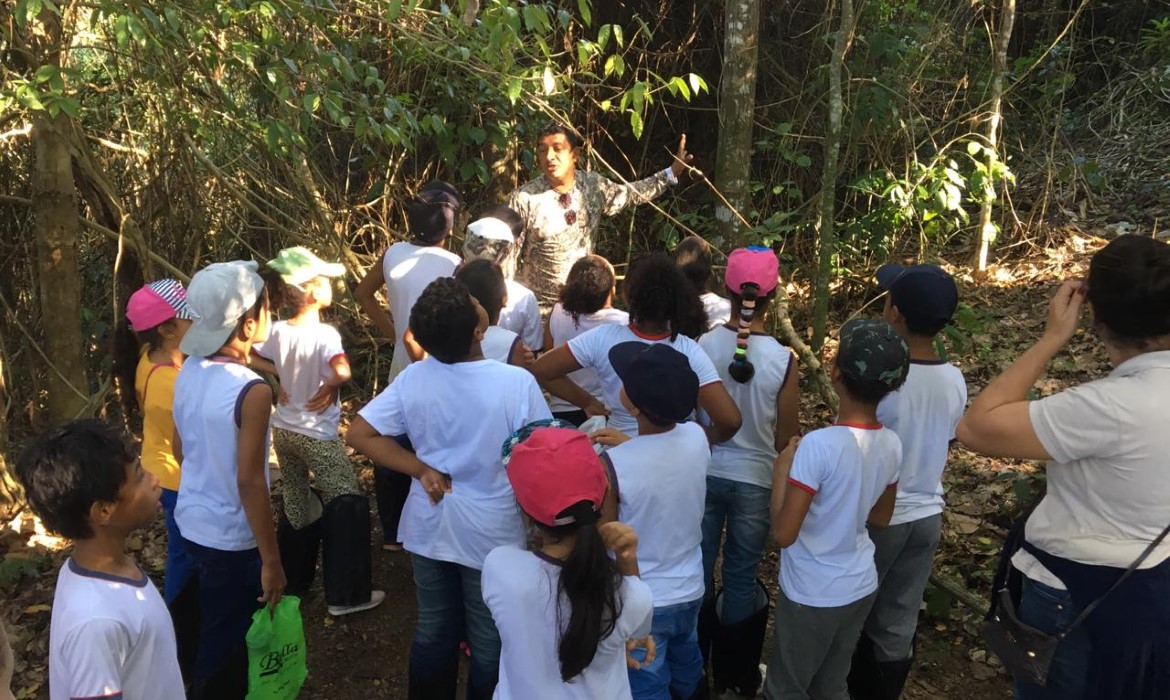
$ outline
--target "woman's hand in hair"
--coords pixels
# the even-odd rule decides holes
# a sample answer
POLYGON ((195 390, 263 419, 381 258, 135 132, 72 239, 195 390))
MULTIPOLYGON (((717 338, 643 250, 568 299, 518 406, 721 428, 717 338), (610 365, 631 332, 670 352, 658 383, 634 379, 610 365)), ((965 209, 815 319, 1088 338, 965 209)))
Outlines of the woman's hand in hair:
POLYGON ((636 553, 638 542, 637 536, 632 527, 624 523, 616 521, 611 521, 598 526, 598 530, 606 547, 613 552, 620 568, 622 564, 632 563, 636 566, 636 553))
POLYGON ((1079 280, 1070 280, 1063 283, 1054 294, 1049 304, 1045 334, 1050 339, 1057 342, 1062 346, 1069 341, 1079 326, 1082 308, 1085 296, 1085 290, 1084 283, 1079 280))
POLYGON ((628 435, 612 427, 605 427, 597 430, 589 434, 590 440, 596 444, 601 444, 610 447, 616 446, 624 443, 631 439, 628 435))
POLYGON ((651 665, 656 657, 656 644, 652 634, 643 639, 631 639, 626 642, 626 650, 627 666, 631 669, 636 670, 651 665), (642 648, 646 651, 644 660, 640 662, 633 656, 632 652, 638 648, 642 648))

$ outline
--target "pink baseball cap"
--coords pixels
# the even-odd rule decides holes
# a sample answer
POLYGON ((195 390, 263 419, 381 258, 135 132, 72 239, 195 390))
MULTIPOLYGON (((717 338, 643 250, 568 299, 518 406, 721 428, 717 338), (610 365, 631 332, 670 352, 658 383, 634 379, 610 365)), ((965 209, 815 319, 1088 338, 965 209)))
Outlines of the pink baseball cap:
POLYGON ((533 519, 547 526, 560 526, 578 522, 579 516, 567 512, 572 506, 587 501, 595 515, 600 511, 608 484, 601 462, 588 437, 582 432, 572 429, 552 427, 535 429, 529 437, 514 447, 507 465, 507 474, 520 507, 533 519))
POLYGON ((754 284, 759 287, 759 295, 765 295, 771 292, 777 287, 779 279, 779 268, 777 256, 770 248, 751 246, 734 250, 729 257, 725 276, 726 286, 732 293, 739 294, 744 284, 754 284))
POLYGON ((130 296, 127 304, 126 315, 133 331, 140 332, 153 328, 173 318, 194 320, 195 316, 186 301, 186 292, 182 284, 174 279, 163 279, 151 283, 139 289, 130 296))

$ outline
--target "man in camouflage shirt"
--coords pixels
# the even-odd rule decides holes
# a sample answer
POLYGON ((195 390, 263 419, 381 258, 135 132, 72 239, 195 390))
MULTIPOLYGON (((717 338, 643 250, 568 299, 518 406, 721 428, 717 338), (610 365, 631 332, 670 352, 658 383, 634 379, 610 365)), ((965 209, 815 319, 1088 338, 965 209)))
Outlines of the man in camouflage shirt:
POLYGON ((547 312, 555 303, 570 268, 577 260, 593 251, 597 229, 602 215, 614 216, 629 205, 650 201, 675 183, 691 158, 685 150, 686 135, 680 138, 678 151, 671 166, 645 179, 630 184, 618 184, 594 172, 576 170, 581 142, 575 133, 560 124, 551 124, 540 132, 536 153, 542 176, 523 185, 509 197, 508 206, 520 214, 524 222, 524 237, 521 247, 521 278, 536 295, 542 311, 547 312))

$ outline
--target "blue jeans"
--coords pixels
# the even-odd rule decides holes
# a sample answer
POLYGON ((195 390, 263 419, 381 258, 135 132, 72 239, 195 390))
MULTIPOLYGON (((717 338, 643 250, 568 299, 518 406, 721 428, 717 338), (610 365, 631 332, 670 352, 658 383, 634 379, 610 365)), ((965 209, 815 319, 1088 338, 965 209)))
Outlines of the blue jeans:
MULTIPOLYGON (((654 608, 651 631, 656 645, 656 658, 650 665, 629 672, 631 690, 634 700, 670 700, 672 690, 685 698, 689 698, 703 679, 704 664, 698 641, 697 628, 698 614, 703 599, 698 599, 690 602, 654 608)), ((640 648, 632 652, 640 664, 645 658, 645 651, 640 648)))
POLYGON ((160 499, 164 513, 167 533, 167 545, 164 586, 164 601, 170 605, 195 572, 195 564, 185 546, 174 516, 174 512, 177 498, 177 491, 163 489, 160 499))
POLYGON ((770 511, 771 489, 708 475, 705 513, 702 522, 702 549, 707 597, 715 596, 714 568, 725 523, 727 535, 723 550, 722 576, 723 594, 720 619, 723 624, 733 624, 747 618, 755 612, 757 599, 756 572, 766 544, 770 529, 770 511))
MULTIPOLYGON (((185 544, 198 572, 201 629, 194 671, 195 686, 213 685, 217 688, 247 687, 247 656, 245 636, 251 624, 253 614, 262 604, 257 601, 262 594, 260 575, 261 562, 258 550, 228 551, 213 549, 186 540, 185 544)), ((221 698, 233 697, 232 691, 225 691, 221 698)), ((208 691, 209 698, 216 695, 208 691)))
MULTIPOLYGON (((1033 685, 1015 684, 1015 691, 1017 700, 1083 700, 1086 694, 1088 667, 1091 650, 1087 629, 1078 627, 1059 643, 1051 664, 1046 688, 1033 685)), ((1080 611, 1074 604, 1071 594, 1066 590, 1060 590, 1031 579, 1025 576, 1018 615, 1021 620, 1029 625, 1049 634, 1061 632, 1071 624, 1080 611)))
MULTIPOLYGON (((470 648, 469 697, 491 697, 498 680, 501 641, 492 616, 483 600, 481 588, 481 571, 465 566, 412 554, 413 572, 416 589, 418 616, 410 653, 410 671, 412 686, 432 689, 457 675, 459 644, 466 639, 470 648)), ((436 697, 436 691, 420 691, 420 697, 436 697)), ((449 687, 454 692, 454 682, 449 687)))

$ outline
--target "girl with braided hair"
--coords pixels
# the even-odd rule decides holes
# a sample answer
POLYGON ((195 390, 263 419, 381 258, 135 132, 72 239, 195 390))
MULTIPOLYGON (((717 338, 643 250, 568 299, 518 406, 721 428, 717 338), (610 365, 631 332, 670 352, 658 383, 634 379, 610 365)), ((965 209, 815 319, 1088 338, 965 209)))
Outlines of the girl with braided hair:
POLYGON ((698 342, 708 354, 743 417, 743 426, 730 441, 713 446, 708 471, 702 546, 706 597, 700 617, 700 644, 711 659, 713 679, 718 692, 729 690, 752 698, 761 681, 758 666, 767 622, 768 596, 756 580, 756 571, 768 539, 773 460, 799 429, 799 383, 793 353, 764 331, 768 309, 778 285, 778 261, 771 249, 754 247, 733 250, 727 263, 726 284, 732 307, 731 321, 710 330, 698 342), (723 548, 722 591, 717 600, 714 584, 714 567, 725 527, 727 536, 723 548))

